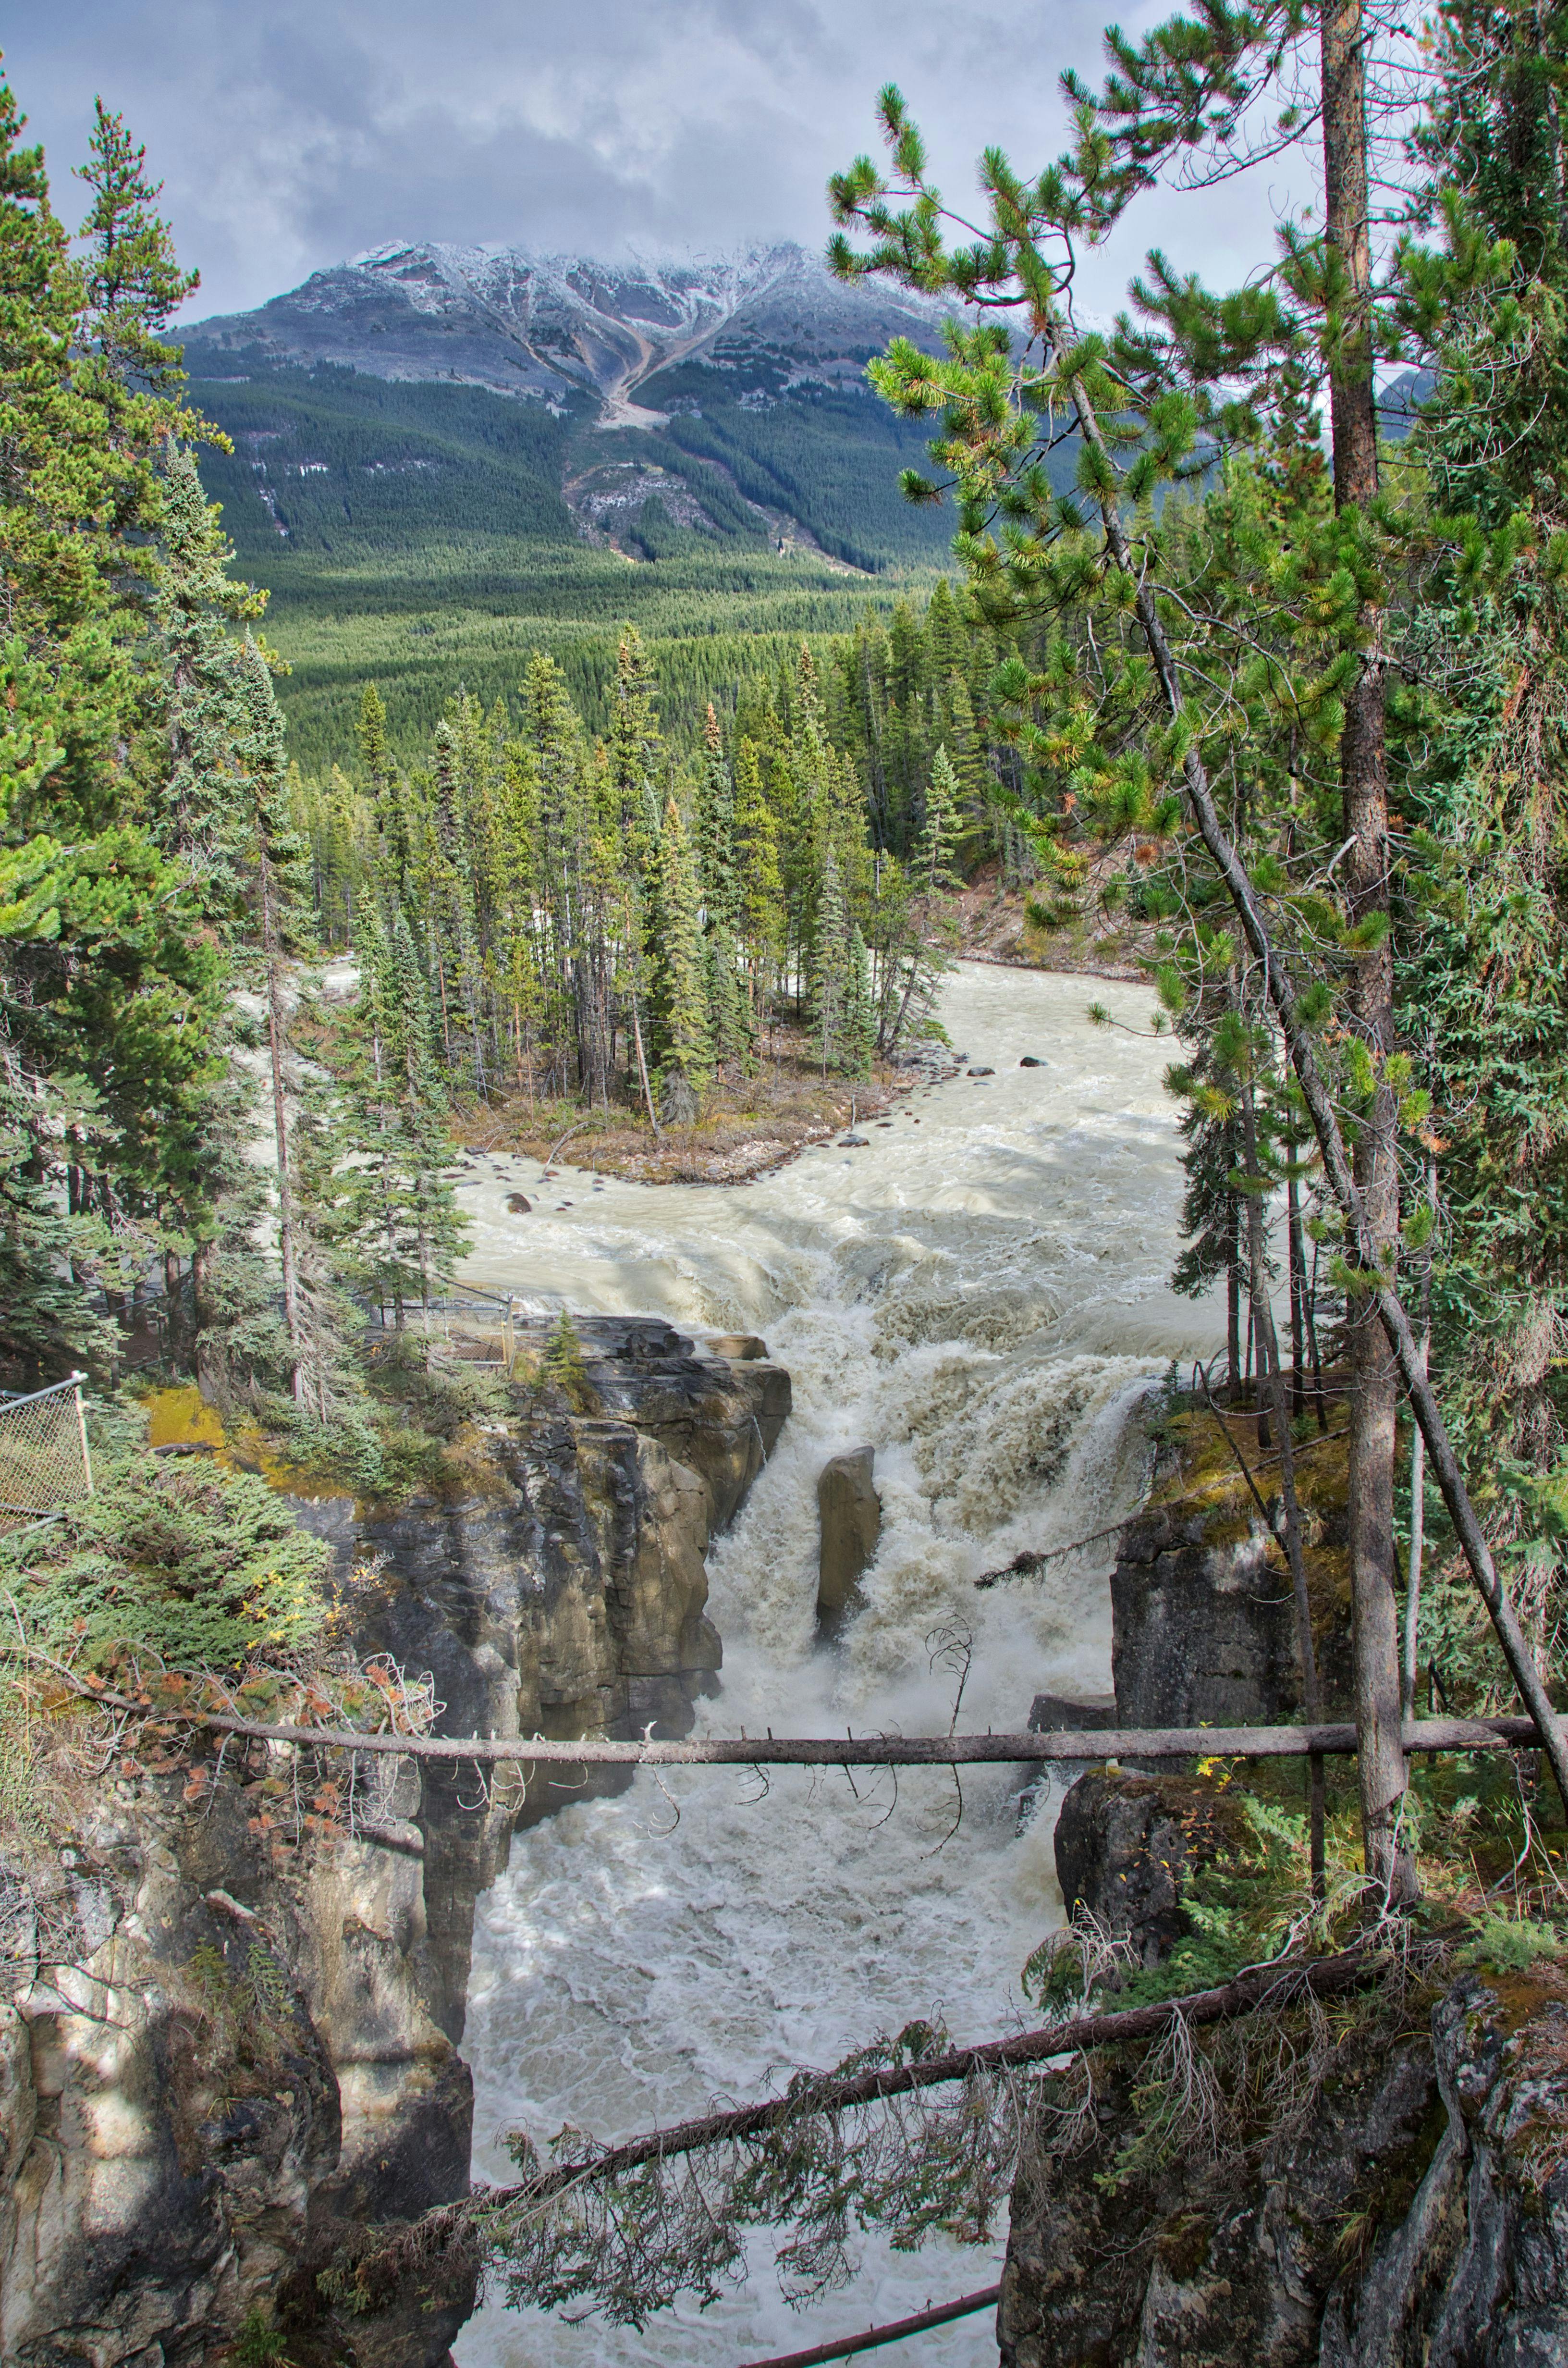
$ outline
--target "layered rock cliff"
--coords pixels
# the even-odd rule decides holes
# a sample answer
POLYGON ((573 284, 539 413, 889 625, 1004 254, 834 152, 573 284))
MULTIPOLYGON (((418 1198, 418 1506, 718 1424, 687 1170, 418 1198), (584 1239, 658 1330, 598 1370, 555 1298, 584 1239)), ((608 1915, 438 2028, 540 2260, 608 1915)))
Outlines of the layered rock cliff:
MULTIPOLYGON (((581 1792, 480 1793, 472 1774, 390 1762, 355 1831, 280 1847, 259 1813, 279 1758, 266 1746, 226 1758, 199 1804, 184 1799, 182 1774, 105 1786, 71 1839, 48 1915, 20 1892, 8 1900, 6 1990, 0 1998, 0 2357, 23 2368, 88 2359, 101 2368, 195 2368, 277 2323, 299 2368, 330 2359, 370 2368, 425 2368, 442 2360, 472 2295, 437 2291, 348 2317, 331 2312, 318 2274, 364 2224, 409 2217, 466 2188, 472 2099, 460 2052, 474 1900, 501 1866, 515 1824, 581 1792)), ((344 1557, 374 1555, 379 1580, 360 1602, 358 1644, 434 1677, 442 1734, 685 1732, 696 1694, 715 1684, 722 1649, 706 1614, 705 1545, 737 1510, 788 1415, 789 1376, 744 1344, 716 1359, 660 1323, 585 1321, 585 1413, 542 1412, 528 1400, 468 1444, 463 1483, 447 1495, 362 1519, 346 1498, 301 1508, 344 1557)))
MULTIPOLYGON (((1568 1973, 1551 1962, 1497 1966, 1459 1930, 1407 1936, 1408 1955, 1360 1995, 1312 2009, 1289 1995, 1235 2023, 1100 2053, 1049 2078, 1016 2183, 997 2326, 1006 2368, 1540 2368, 1568 2361, 1568 1973)), ((1157 1501, 1124 1532, 1113 1581, 1115 1703, 1036 1702, 1035 1726, 1239 1724, 1288 1717, 1299 1702, 1290 1596, 1265 1522, 1213 1431, 1188 1422, 1157 1501)), ((1215 1879, 1256 1854, 1244 1783, 1167 1765, 1142 1774, 1113 1767, 1082 1773, 1065 1793, 1054 1848, 1064 1906, 1088 1918, 1133 1979, 1218 1929, 1215 1879)), ((1342 1548, 1344 1471, 1333 1435, 1303 1457, 1315 1636, 1332 1702, 1347 1691, 1342 1548)))
MULTIPOLYGON (((1284 2010, 1252 2046, 1250 2078, 1289 2091, 1273 2135, 1249 2146, 1239 2123, 1172 2112, 1179 2068, 1144 2056, 1098 2064, 1094 2104, 1077 2122, 1077 2143, 1052 2154, 1049 2180, 1033 2165, 1016 2192, 998 2324, 1002 2368, 1051 2368, 1092 2361, 1101 2368, 1543 2368, 1568 2359, 1568 1983, 1554 1970, 1503 1976, 1482 1968, 1423 2000, 1418 1983, 1317 2021, 1284 2010)), ((1248 2077, 1239 2048, 1216 2067, 1222 2082, 1248 2077)))

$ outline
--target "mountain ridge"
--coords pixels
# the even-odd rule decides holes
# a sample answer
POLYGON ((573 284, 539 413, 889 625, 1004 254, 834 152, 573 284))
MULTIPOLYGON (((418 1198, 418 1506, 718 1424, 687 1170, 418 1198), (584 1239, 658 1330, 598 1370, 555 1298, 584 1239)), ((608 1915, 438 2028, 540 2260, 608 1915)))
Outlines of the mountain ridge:
POLYGON ((939 346, 941 307, 872 285, 841 283, 798 245, 761 242, 721 255, 601 261, 506 245, 396 241, 320 272, 252 312, 195 322, 183 331, 191 400, 232 441, 201 455, 201 472, 244 571, 271 590, 271 627, 293 670, 284 691, 295 748, 309 767, 325 768, 349 749, 360 683, 377 680, 399 746, 426 738, 460 682, 488 702, 514 693, 529 653, 552 654, 590 725, 601 727, 620 625, 637 623, 678 714, 732 699, 741 678, 795 663, 802 635, 841 634, 934 579, 949 557, 952 514, 903 500, 900 472, 926 465, 927 423, 897 416, 866 382, 865 362, 898 334, 939 346))
POLYGON ((603 407, 599 425, 647 425, 656 410, 631 403, 632 393, 666 370, 692 363, 745 376, 765 362, 793 361, 792 382, 841 386, 896 334, 937 350, 944 308, 930 299, 836 280, 821 259, 791 241, 758 242, 721 254, 631 257, 618 262, 495 242, 477 244, 393 240, 324 269, 248 313, 211 316, 185 329, 199 373, 212 379, 218 359, 253 355, 271 365, 335 363, 386 379, 466 383, 537 400, 558 411, 584 399, 603 407))

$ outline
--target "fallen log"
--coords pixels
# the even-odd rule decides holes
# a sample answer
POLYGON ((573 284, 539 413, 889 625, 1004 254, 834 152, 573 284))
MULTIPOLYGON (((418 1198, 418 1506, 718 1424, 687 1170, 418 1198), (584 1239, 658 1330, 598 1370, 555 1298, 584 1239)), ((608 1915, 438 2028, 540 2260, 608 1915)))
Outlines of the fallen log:
MULTIPOLYGON (((887 1766, 994 1764, 1053 1760, 1096 1762, 1123 1759, 1267 1758, 1355 1754, 1357 1731, 1350 1723, 1300 1726, 960 1734, 946 1736, 745 1737, 566 1741, 540 1738, 437 1737, 267 1724, 199 1713, 159 1713, 187 1717, 191 1725, 262 1740, 325 1748, 401 1754, 449 1762, 558 1766, 887 1766)), ((1485 1720, 1444 1719, 1410 1722, 1403 1730, 1404 1748, 1415 1752, 1538 1748, 1541 1741, 1533 1720, 1512 1717, 1485 1720)))
POLYGON ((746 2368, 821 2368, 821 2364, 858 2355, 859 2351, 884 2346, 926 2329, 974 2314, 998 2301, 1002 2288, 999 2283, 881 2327, 873 2326, 856 2335, 748 2364, 746 2368))
MULTIPOLYGON (((85 1681, 62 1664, 40 1654, 39 1657, 85 1701, 165 1726, 176 1725, 253 1739, 322 1749, 400 1755, 449 1763, 540 1766, 685 1766, 688 1765, 866 1767, 1204 1758, 1277 1758, 1353 1755, 1358 1745, 1354 1724, 960 1734, 931 1737, 878 1734, 842 1737, 700 1737, 654 1741, 649 1734, 636 1739, 446 1736, 256 1721, 216 1710, 160 1705, 85 1681)), ((1540 1748, 1541 1737, 1533 1719, 1515 1717, 1406 1721, 1403 1732, 1405 1751, 1435 1752, 1540 1748)))
POLYGON ((798 2082, 791 2090, 751 2105, 702 2115, 620 2142, 585 2158, 541 2167, 532 2177, 503 2189, 477 2189, 470 2197, 435 2209, 396 2235, 373 2257, 378 2267, 393 2269, 485 2233, 484 2225, 513 2210, 528 2211, 571 2189, 718 2144, 762 2140, 811 2115, 843 2112, 988 2072, 1047 2061, 1091 2049, 1157 2037, 1176 2024, 1206 2025, 1267 2006, 1281 2010, 1298 1999, 1338 1995, 1382 1976, 1392 1962, 1388 1952, 1360 1947, 1315 1959, 1287 1959, 1246 1969, 1223 1985, 1148 2005, 1108 2011, 865 2072, 798 2082))

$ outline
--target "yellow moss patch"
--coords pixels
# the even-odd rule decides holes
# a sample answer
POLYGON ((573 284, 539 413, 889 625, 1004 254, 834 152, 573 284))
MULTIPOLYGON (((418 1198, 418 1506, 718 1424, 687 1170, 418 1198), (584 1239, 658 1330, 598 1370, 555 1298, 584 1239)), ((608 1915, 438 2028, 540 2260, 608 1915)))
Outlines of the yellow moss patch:
POLYGON ((148 1444, 154 1449, 172 1446, 200 1446, 221 1451, 228 1446, 223 1425, 218 1411, 206 1401, 194 1384, 161 1388, 143 1401, 148 1413, 148 1444))
POLYGON ((218 1409, 204 1399, 195 1383, 158 1389, 142 1401, 148 1416, 149 1448, 193 1447, 210 1450, 215 1462, 228 1469, 257 1472, 276 1492, 315 1501, 351 1497, 353 1492, 346 1486, 303 1470, 278 1453, 255 1424, 244 1424, 231 1435, 218 1409))

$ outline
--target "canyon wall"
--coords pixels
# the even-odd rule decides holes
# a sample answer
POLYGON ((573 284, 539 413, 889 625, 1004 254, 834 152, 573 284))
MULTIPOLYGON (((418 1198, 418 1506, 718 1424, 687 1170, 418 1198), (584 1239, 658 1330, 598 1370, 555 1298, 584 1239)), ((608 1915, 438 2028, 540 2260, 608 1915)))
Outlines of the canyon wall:
MULTIPOLYGON (((132 1783, 107 1773, 89 1816, 62 1848, 63 1906, 42 1917, 17 1885, 6 1907, 7 1989, 0 1995, 0 2358, 26 2368, 86 2361, 108 2368, 194 2368, 277 2325, 298 2368, 351 2359, 362 2368, 435 2368, 472 2305, 472 2290, 432 2291, 367 2312, 333 2310, 319 2276, 367 2223, 403 2220, 467 2190, 472 2098, 460 2043, 475 1898, 503 1864, 512 1830, 583 1791, 536 1778, 525 1795, 409 1759, 387 1763, 354 1831, 281 1845, 264 1813, 280 1759, 263 1745, 225 1763, 199 1804, 184 1799, 185 1770, 132 1783)), ((443 1735, 685 1733, 697 1695, 717 1685, 721 1644, 706 1616, 705 1546, 742 1505, 790 1410, 790 1378, 749 1340, 712 1356, 659 1322, 585 1319, 585 1412, 544 1411, 528 1399, 465 1445, 462 1485, 375 1516, 330 1497, 300 1508, 347 1567, 373 1557, 374 1583, 355 1588, 357 1644, 433 1677, 443 1735)))

